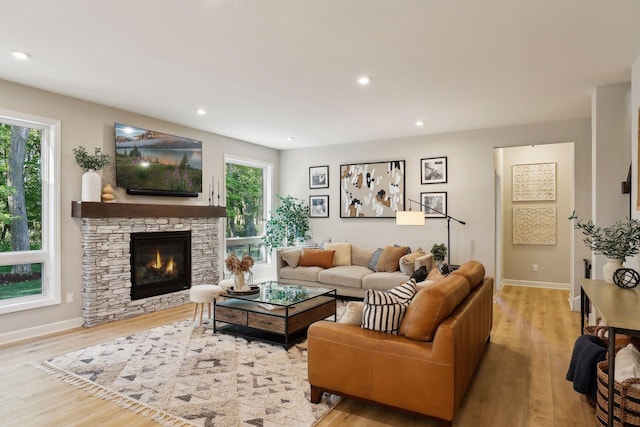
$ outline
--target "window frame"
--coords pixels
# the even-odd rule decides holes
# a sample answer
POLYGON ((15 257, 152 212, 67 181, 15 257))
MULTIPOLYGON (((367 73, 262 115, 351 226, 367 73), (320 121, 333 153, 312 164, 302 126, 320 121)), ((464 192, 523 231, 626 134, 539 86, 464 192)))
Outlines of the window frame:
POLYGON ((0 314, 15 312, 61 304, 61 274, 60 255, 61 251, 60 232, 60 159, 61 124, 60 120, 42 117, 29 114, 0 109, 0 122, 7 124, 22 126, 42 130, 41 147, 41 196, 42 246, 40 250, 26 251, 16 251, 0 253, 0 265, 35 263, 42 263, 42 294, 0 300, 0 314))
MULTIPOLYGON (((273 172, 273 165, 270 163, 258 161, 231 155, 225 155, 223 168, 224 172, 224 180, 225 196, 226 194, 226 167, 227 163, 231 163, 249 167, 260 168, 263 170, 263 181, 264 185, 263 192, 263 214, 266 222, 267 215, 271 210, 272 191, 273 184, 272 180, 273 172)), ((253 268, 254 270, 263 268, 271 264, 271 255, 268 249, 265 253, 265 263, 256 263, 253 268)), ((227 245, 226 226, 222 231, 224 234, 224 242, 223 253, 227 254, 227 245)), ((246 238, 260 238, 261 236, 251 236, 246 238)), ((263 229, 263 235, 265 230, 263 229)))

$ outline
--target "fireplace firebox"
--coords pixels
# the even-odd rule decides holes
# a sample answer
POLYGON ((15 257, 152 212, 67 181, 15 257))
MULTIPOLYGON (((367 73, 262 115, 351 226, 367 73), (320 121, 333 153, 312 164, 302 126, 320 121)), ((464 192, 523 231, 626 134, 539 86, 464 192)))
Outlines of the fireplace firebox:
POLYGON ((172 231, 170 232, 153 232, 131 233, 131 299, 135 300, 174 292, 191 287, 191 231, 172 231))

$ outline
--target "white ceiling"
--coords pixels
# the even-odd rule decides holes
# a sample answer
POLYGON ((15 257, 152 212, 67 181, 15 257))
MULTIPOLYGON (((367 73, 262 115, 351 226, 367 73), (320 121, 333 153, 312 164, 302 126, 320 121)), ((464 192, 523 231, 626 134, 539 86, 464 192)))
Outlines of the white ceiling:
POLYGON ((590 113, 590 97, 595 87, 630 80, 631 65, 640 52, 640 0, 141 0, 0 0, 0 78, 127 110, 270 147, 284 149, 588 117, 590 113), (11 49, 27 50, 33 58, 19 63, 8 54, 11 49), (358 87, 356 78, 365 73, 374 79, 369 87, 358 87), (194 114, 199 106, 209 111, 204 117, 194 114), (422 129, 414 125, 420 118, 427 123, 422 129))

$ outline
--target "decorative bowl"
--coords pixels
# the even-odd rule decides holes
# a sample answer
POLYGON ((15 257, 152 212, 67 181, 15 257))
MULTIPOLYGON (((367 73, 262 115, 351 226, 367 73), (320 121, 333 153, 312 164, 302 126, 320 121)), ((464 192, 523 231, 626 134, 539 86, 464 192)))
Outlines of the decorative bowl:
POLYGON ((250 290, 238 291, 235 290, 229 287, 226 291, 227 296, 233 297, 238 296, 248 296, 255 295, 259 294, 260 290, 260 288, 256 285, 252 285, 250 290))

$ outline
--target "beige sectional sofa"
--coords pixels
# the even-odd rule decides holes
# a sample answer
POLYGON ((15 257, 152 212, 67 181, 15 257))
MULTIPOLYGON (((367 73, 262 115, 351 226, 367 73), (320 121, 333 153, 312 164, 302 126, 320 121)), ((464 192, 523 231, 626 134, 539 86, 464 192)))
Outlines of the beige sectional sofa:
POLYGON ((344 242, 328 243, 323 250, 300 248, 285 248, 276 251, 277 263, 277 281, 284 283, 309 285, 336 289, 339 296, 363 297, 366 289, 387 290, 407 281, 415 270, 425 265, 428 272, 432 266, 432 255, 419 250, 408 252, 408 247, 388 246, 381 248, 367 248, 344 242))

